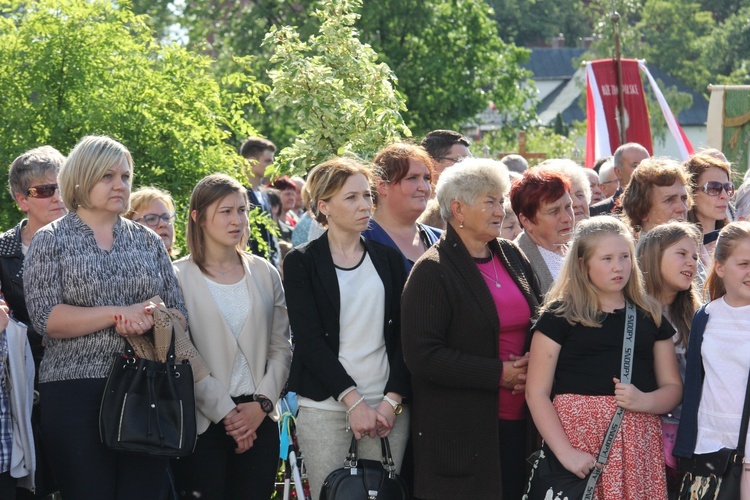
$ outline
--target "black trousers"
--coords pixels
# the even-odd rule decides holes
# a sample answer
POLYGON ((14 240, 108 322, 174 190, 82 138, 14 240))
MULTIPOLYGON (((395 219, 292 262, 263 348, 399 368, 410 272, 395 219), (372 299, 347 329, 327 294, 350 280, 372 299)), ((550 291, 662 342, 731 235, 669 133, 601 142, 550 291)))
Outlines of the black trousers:
POLYGON ((521 498, 527 482, 526 465, 527 420, 498 420, 499 433, 503 499, 517 500, 521 498))
POLYGON ((41 424, 42 438, 63 498, 74 500, 98 500, 105 499, 122 500, 138 498, 159 500, 167 498, 169 487, 167 469, 169 463, 166 459, 120 453, 109 450, 101 442, 99 431, 99 410, 106 379, 80 379, 78 380, 51 382, 40 384, 41 424))
POLYGON ((192 456, 172 461, 177 492, 180 498, 199 498, 203 500, 268 500, 274 489, 275 477, 279 461, 279 436, 277 423, 268 417, 263 420, 256 433, 257 437, 251 449, 241 454, 235 453, 236 444, 233 438, 226 434, 223 424, 211 424, 206 431, 199 436, 195 452, 192 456))

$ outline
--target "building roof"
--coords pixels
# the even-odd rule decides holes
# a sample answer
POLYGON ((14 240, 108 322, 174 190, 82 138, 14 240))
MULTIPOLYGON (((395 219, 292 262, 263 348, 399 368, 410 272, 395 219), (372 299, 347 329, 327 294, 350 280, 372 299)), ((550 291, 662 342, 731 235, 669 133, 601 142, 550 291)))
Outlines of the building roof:
MULTIPOLYGON (((559 80, 560 84, 537 105, 537 113, 542 124, 549 125, 561 113, 564 123, 586 120, 585 103, 581 96, 585 91, 585 72, 581 66, 574 66, 584 55, 587 50, 578 48, 532 48, 529 62, 524 66, 533 73, 532 79, 536 81, 552 81, 559 80)), ((687 86, 668 75, 653 65, 647 63, 648 69, 663 91, 671 87, 676 87, 678 91, 688 93, 693 97, 692 107, 681 111, 678 115, 678 122, 683 126, 703 126, 707 121, 708 101, 704 96, 691 90, 687 86)))

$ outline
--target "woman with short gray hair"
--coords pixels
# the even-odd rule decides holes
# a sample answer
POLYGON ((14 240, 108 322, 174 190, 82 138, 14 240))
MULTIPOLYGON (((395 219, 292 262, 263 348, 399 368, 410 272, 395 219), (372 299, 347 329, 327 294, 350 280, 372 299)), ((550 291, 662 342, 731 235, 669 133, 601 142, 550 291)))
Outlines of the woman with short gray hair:
POLYGON ((402 296, 402 340, 405 360, 412 373, 412 432, 415 456, 415 497, 443 499, 485 497, 521 498, 525 476, 524 463, 527 413, 523 394, 529 341, 529 327, 540 301, 539 289, 529 262, 515 244, 499 237, 505 212, 503 205, 509 185, 507 168, 499 162, 487 159, 466 159, 455 167, 443 171, 437 185, 437 200, 448 227, 440 240, 423 255, 413 268, 402 296))
POLYGON ((62 201, 57 182, 58 173, 65 159, 61 153, 51 146, 42 146, 23 153, 14 160, 9 171, 9 181, 10 193, 26 217, 13 228, 0 235, 0 281, 5 299, 14 317, 29 327, 27 332, 37 373, 44 353, 42 338, 31 325, 27 309, 23 284, 23 269, 25 256, 34 235, 40 228, 65 215, 67 211, 62 201))

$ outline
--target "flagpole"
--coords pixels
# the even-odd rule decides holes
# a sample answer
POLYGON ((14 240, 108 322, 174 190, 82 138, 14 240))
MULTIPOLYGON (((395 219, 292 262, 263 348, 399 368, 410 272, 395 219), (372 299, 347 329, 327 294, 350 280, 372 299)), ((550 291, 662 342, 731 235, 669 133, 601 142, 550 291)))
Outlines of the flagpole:
POLYGON ((614 30, 615 56, 615 68, 617 77, 618 89, 619 130, 620 134, 620 145, 625 144, 626 140, 625 115, 624 110, 623 85, 620 44, 619 27, 620 14, 615 10, 610 17, 613 24, 614 30))

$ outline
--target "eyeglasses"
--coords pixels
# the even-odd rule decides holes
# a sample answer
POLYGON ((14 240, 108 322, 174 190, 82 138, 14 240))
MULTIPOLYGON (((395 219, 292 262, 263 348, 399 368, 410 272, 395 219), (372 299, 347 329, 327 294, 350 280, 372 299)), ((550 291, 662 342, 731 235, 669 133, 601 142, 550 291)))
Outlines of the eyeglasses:
POLYGON ((151 227, 155 227, 159 225, 159 219, 163 220, 167 225, 172 225, 172 222, 175 218, 175 213, 164 213, 162 214, 146 214, 139 218, 134 220, 137 222, 144 221, 146 225, 151 227))
POLYGON ((43 199, 52 197, 59 188, 58 184, 51 184, 39 185, 30 187, 27 191, 27 195, 34 198, 38 198, 43 199))
POLYGON ((700 185, 701 190, 710 196, 718 196, 721 194, 722 190, 726 191, 728 197, 733 196, 735 190, 733 184, 730 182, 725 183, 721 183, 717 181, 710 181, 701 186, 700 185))
POLYGON ((618 179, 613 179, 613 180, 601 182, 598 184, 603 185, 607 185, 616 182, 618 182, 618 179))
POLYGON ((467 158, 472 158, 472 154, 467 156, 454 158, 450 157, 435 157, 436 160, 443 160, 450 161, 454 163, 457 163, 467 158))

